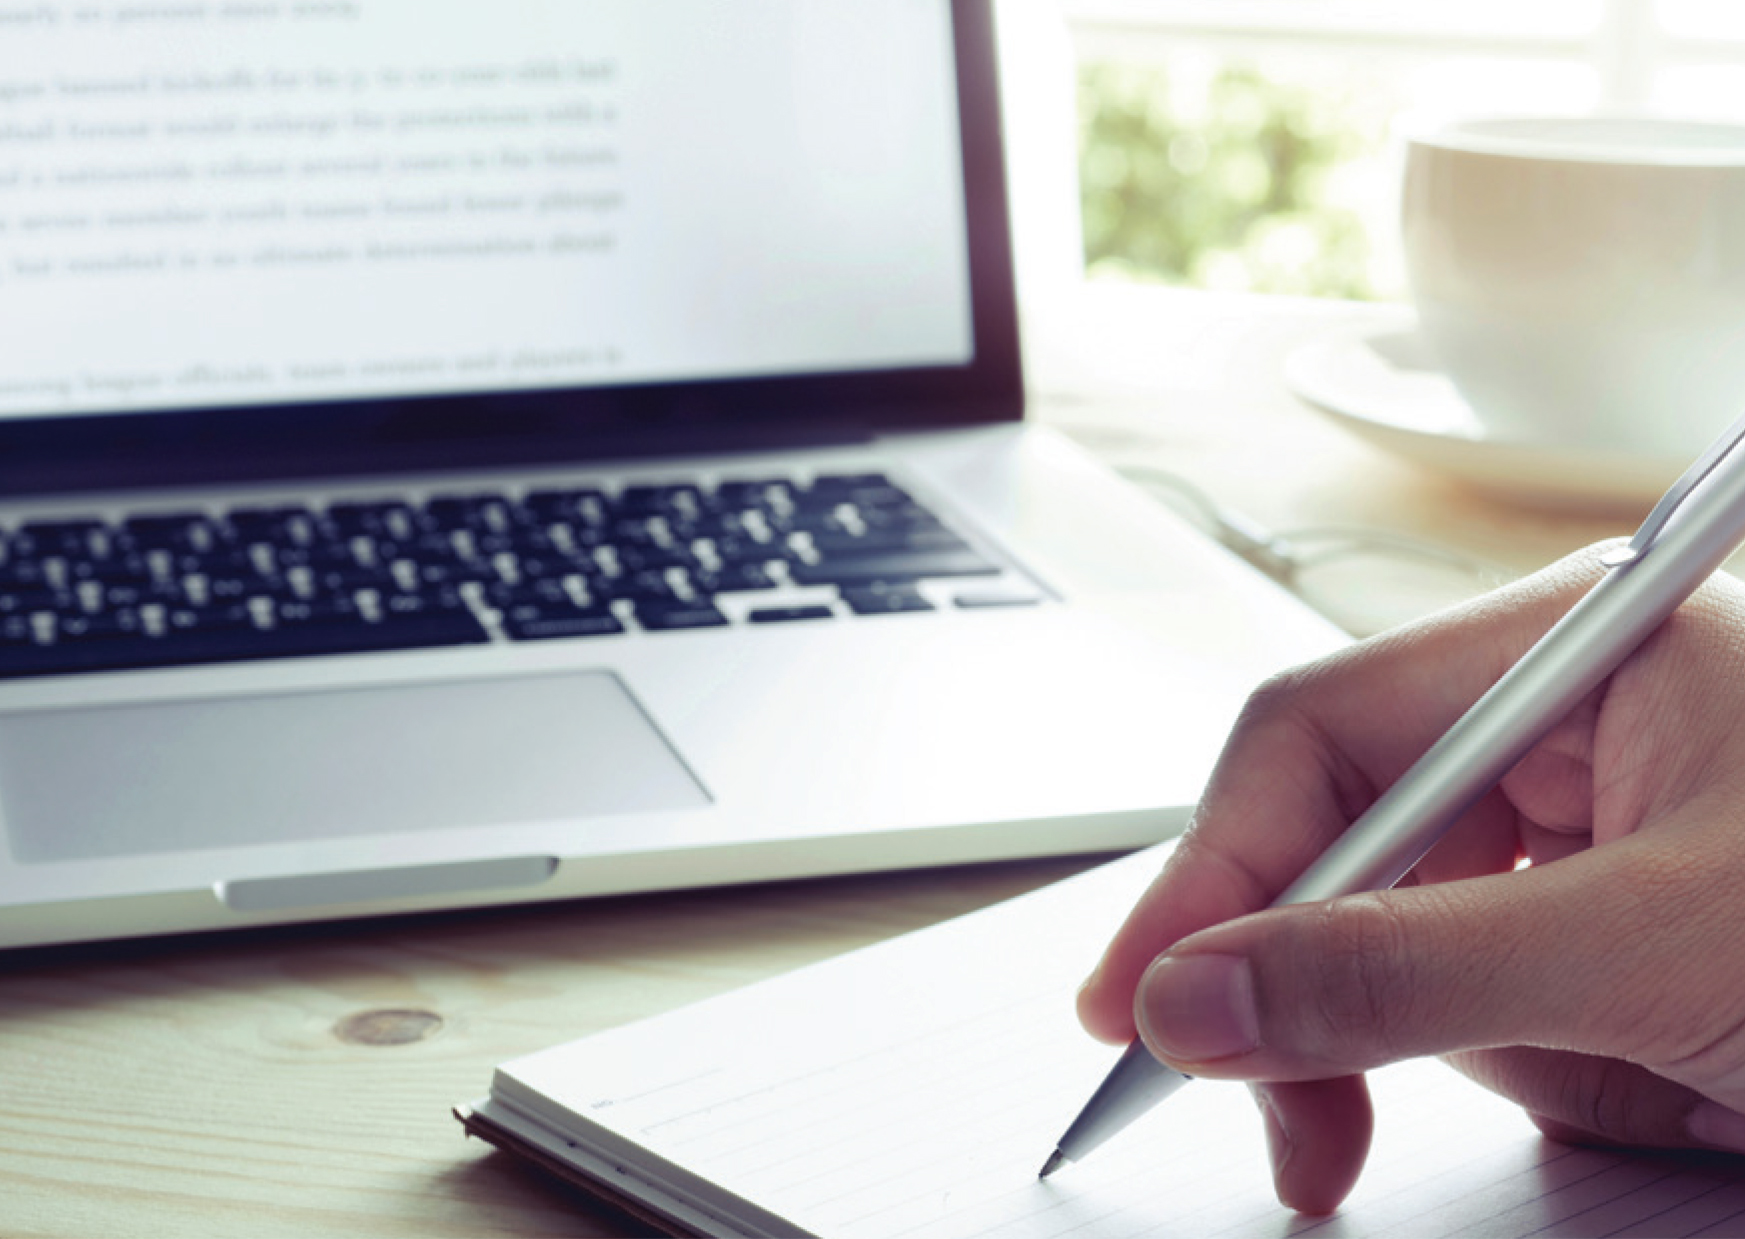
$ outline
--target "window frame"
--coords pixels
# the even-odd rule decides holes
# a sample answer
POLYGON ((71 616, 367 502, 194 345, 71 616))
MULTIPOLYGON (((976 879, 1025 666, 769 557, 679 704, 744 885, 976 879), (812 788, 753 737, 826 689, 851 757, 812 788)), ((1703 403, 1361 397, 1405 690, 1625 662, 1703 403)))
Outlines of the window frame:
POLYGON ((1745 64, 1745 34, 1679 35, 1661 29, 1657 0, 1596 0, 1585 17, 1571 4, 1556 18, 1530 6, 1510 6, 1508 23, 1499 27, 1496 17, 1505 7, 1436 9, 1352 0, 1057 0, 1080 59, 1141 59, 1161 56, 1187 38, 1200 45, 1242 50, 1271 47, 1339 47, 1417 55, 1472 55, 1566 60, 1592 66, 1599 76, 1599 108, 1608 111, 1636 111, 1648 107, 1656 72, 1667 65, 1745 64))

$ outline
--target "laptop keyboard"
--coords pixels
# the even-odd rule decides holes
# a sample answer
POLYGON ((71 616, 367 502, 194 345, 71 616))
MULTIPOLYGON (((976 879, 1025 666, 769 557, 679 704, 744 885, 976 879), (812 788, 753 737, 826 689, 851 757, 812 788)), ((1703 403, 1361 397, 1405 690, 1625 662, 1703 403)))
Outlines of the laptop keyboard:
MULTIPOLYGON (((633 630, 664 632, 729 625, 797 623, 935 609, 918 581, 997 577, 1003 570, 884 474, 858 474, 694 484, 439 495, 417 502, 396 500, 144 514, 115 521, 79 519, 29 522, 0 533, 0 678, 514 641, 607 637, 633 630)), ((956 600, 965 607, 1035 601, 1029 591, 967 590, 956 600)))

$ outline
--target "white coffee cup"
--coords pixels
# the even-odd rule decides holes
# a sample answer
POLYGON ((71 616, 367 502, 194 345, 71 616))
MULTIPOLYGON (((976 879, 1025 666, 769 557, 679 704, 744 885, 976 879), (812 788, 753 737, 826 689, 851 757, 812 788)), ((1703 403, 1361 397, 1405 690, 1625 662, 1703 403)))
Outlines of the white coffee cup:
POLYGON ((1407 134, 1402 213, 1405 266, 1425 343, 1490 435, 1500 441, 1566 446, 1676 460, 1694 456, 1745 411, 1745 126, 1599 117, 1474 120, 1407 134))

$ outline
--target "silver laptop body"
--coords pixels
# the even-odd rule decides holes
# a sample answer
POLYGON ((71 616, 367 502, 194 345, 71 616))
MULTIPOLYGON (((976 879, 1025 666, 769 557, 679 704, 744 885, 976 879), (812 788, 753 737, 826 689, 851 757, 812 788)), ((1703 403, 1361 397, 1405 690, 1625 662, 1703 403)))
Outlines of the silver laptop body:
POLYGON ((427 4, 374 0, 368 5, 169 7, 122 30, 51 2, 0 47, 13 118, 0 120, 0 309, 16 344, 0 362, 0 945, 12 946, 1130 847, 1179 829, 1246 694, 1267 673, 1336 646, 1338 632, 1048 432, 1024 424, 989 16, 983 0, 427 4))

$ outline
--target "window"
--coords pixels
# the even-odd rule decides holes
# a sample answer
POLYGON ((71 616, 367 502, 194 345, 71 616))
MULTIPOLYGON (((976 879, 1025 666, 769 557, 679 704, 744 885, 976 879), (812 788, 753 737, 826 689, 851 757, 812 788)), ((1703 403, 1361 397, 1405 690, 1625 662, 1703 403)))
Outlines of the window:
POLYGON ((1368 298, 1397 297, 1404 291, 1393 240, 1397 154, 1393 136, 1400 122, 1460 114, 1629 112, 1745 122, 1745 5, 1736 0, 1470 0, 1441 4, 1387 0, 1059 0, 1077 54, 1080 184, 1086 267, 1092 278, 1136 278, 1191 286, 1368 298))

